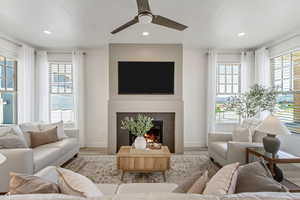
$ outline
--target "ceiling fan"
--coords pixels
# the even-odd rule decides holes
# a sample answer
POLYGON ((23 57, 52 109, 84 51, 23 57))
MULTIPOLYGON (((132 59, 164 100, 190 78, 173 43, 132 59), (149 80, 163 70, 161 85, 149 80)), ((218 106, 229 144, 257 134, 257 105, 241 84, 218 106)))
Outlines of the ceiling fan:
POLYGON ((162 16, 152 14, 149 4, 148 0, 135 0, 137 1, 138 11, 138 15, 134 17, 134 19, 119 27, 111 32, 113 34, 115 34, 131 26, 140 22, 141 23, 146 24, 151 23, 163 26, 181 31, 182 31, 189 27, 172 20, 162 16))

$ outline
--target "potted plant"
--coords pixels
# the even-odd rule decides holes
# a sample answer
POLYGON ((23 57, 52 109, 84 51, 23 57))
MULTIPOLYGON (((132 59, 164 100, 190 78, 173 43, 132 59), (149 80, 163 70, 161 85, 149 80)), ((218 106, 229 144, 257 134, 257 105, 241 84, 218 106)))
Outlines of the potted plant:
POLYGON ((228 99, 224 106, 226 111, 235 111, 242 119, 246 119, 255 117, 261 112, 265 111, 274 112, 276 101, 277 93, 275 88, 274 87, 268 88, 266 88, 260 85, 256 84, 251 87, 249 92, 244 93, 238 96, 233 96, 228 98, 228 99))
POLYGON ((135 140, 134 145, 136 149, 145 149, 147 144, 146 139, 145 141, 144 134, 147 133, 153 126, 153 122, 152 124, 153 118, 149 117, 148 116, 139 114, 136 118, 131 117, 127 117, 123 120, 121 122, 121 128, 124 129, 128 130, 130 134, 137 136, 135 140))

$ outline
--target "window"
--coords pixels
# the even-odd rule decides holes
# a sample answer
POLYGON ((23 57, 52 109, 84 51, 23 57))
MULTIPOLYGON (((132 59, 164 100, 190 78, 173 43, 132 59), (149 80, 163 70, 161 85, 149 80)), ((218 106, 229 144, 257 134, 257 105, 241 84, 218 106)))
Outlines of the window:
POLYGON ((16 101, 17 95, 17 79, 17 61, 14 59, 10 59, 3 56, 0 56, 0 123, 3 124, 12 124, 17 123, 17 118, 16 113, 17 105, 16 107, 17 99, 16 101))
POLYGON ((217 66, 217 86, 216 91, 217 89, 216 104, 216 118, 217 122, 229 122, 235 123, 239 121, 239 117, 235 112, 225 111, 224 108, 224 104, 229 97, 231 96, 238 95, 240 92, 240 64, 232 64, 218 63, 217 66))
POLYGON ((71 124, 74 122, 74 106, 73 83, 73 71, 72 64, 68 63, 50 63, 49 76, 49 80, 50 88, 49 86, 50 94, 50 118, 51 122, 55 122, 63 120, 64 123, 71 124))
POLYGON ((280 56, 271 59, 272 77, 273 85, 277 88, 278 94, 277 100, 276 111, 275 115, 277 115, 286 125, 292 132, 296 133, 300 133, 300 51, 296 51, 280 56))

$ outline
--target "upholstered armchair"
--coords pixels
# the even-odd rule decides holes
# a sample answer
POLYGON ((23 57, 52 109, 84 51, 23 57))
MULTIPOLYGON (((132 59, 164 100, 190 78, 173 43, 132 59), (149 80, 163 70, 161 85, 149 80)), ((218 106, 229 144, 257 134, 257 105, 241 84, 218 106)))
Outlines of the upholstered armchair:
POLYGON ((257 136, 255 131, 254 130, 260 123, 260 121, 251 119, 252 120, 244 120, 241 126, 250 129, 252 133, 252 141, 254 142, 234 142, 232 138, 232 133, 228 132, 224 133, 209 133, 208 138, 208 152, 211 159, 215 162, 223 166, 230 163, 238 162, 242 164, 246 163, 246 148, 249 147, 258 147, 262 146, 262 138, 257 136))

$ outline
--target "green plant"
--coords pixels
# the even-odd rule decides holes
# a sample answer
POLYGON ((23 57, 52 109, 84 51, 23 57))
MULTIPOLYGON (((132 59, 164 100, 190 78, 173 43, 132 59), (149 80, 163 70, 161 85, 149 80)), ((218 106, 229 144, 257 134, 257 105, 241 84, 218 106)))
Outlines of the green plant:
POLYGON ((266 88, 260 85, 256 84, 251 87, 249 92, 244 93, 238 96, 234 96, 230 97, 224 105, 226 111, 234 111, 240 116, 244 119, 255 117, 259 112, 266 111, 274 112, 275 107, 276 103, 276 99, 277 95, 276 91, 274 87, 268 88, 266 88))
POLYGON ((153 126, 153 122, 152 124, 153 118, 149 117, 145 115, 140 115, 140 114, 135 118, 131 117, 127 117, 123 120, 121 122, 121 128, 124 129, 128 130, 130 133, 136 136, 144 136, 144 134, 148 132, 153 126))

